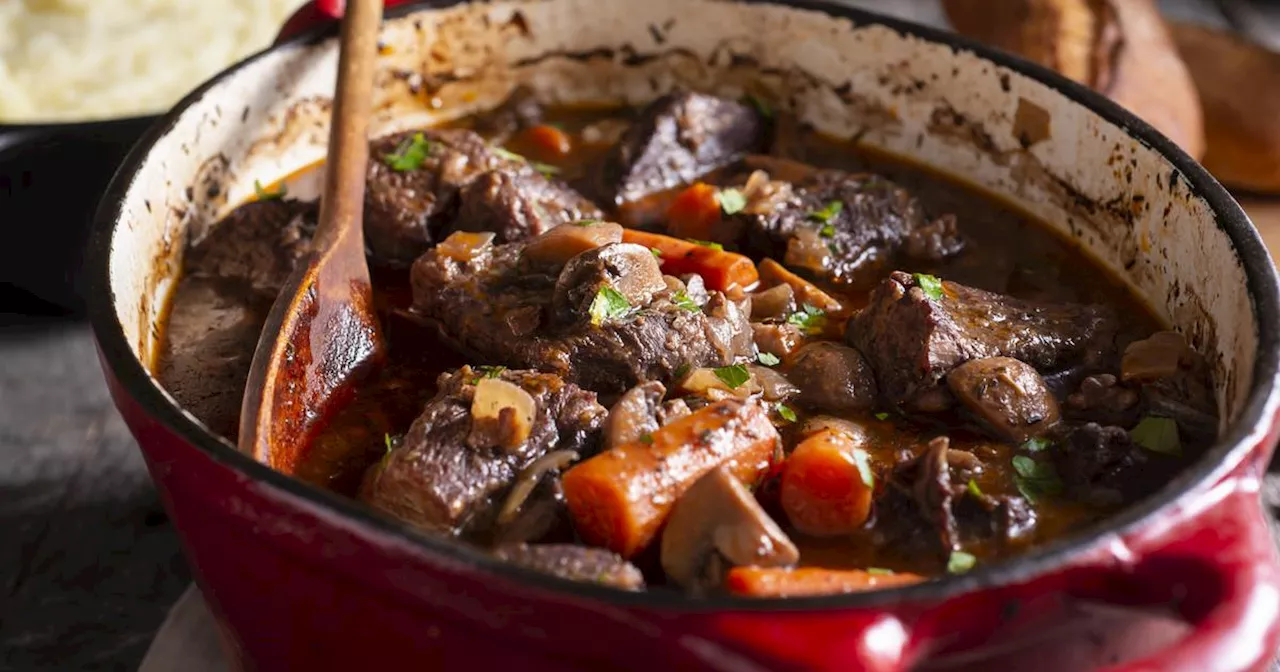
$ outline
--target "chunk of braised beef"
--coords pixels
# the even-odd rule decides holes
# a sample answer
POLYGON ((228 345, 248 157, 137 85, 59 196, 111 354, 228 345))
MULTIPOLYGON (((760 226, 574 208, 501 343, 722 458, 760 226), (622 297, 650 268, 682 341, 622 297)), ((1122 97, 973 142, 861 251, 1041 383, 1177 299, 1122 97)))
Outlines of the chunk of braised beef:
POLYGON ((499 242, 523 240, 560 223, 599 216, 598 210, 573 190, 540 174, 533 166, 509 154, 497 151, 475 132, 464 129, 420 129, 372 140, 367 178, 364 221, 367 246, 375 263, 404 267, 452 230, 489 231, 499 235, 499 242))
POLYGON ((1179 434, 1184 441, 1205 445, 1216 439, 1218 420, 1216 403, 1208 364, 1204 357, 1189 345, 1180 333, 1172 331, 1161 331, 1146 339, 1132 343, 1125 350, 1121 366, 1122 380, 1127 384, 1139 386, 1144 414, 1171 418, 1177 423, 1179 434))
POLYGON ((754 109, 739 102, 699 93, 679 91, 664 96, 649 104, 621 138, 587 174, 591 176, 585 190, 596 202, 610 206, 616 206, 688 183, 751 152, 762 149, 767 135, 764 121, 754 109))
POLYGON ((1009 357, 992 357, 970 360, 954 368, 947 376, 948 386, 952 394, 976 421, 996 438, 1019 444, 1049 431, 1060 419, 1059 405, 1035 369, 1020 361, 1009 357))
MULTIPOLYGON (((445 340, 481 360, 519 368, 534 368, 555 373, 586 388, 605 393, 619 393, 641 382, 655 380, 670 383, 682 369, 726 366, 753 356, 750 324, 742 306, 713 291, 702 309, 682 301, 670 284, 648 294, 648 299, 633 305, 618 286, 608 284, 614 273, 573 272, 596 288, 593 296, 574 291, 546 269, 529 270, 520 264, 522 244, 493 245, 467 259, 456 259, 433 248, 415 263, 411 274, 415 312, 436 328, 445 340), (563 295, 576 309, 563 316, 551 308, 556 295, 563 295), (521 314, 519 334, 511 326, 510 315, 521 314), (539 316, 536 328, 529 329, 531 313, 539 316), (582 301, 569 301, 575 295, 582 301)), ((576 264, 571 259, 564 270, 576 264)))
MULTIPOLYGON (((921 453, 898 464, 890 475, 891 492, 885 503, 889 506, 887 512, 901 517, 906 530, 910 530, 912 515, 931 528, 938 543, 933 548, 945 555, 975 541, 994 538, 1005 544, 1018 542, 1026 538, 1034 529, 1036 522, 1034 511, 1024 499, 1017 496, 980 494, 968 487, 968 482, 986 469, 980 459, 971 452, 950 448, 947 437, 939 437, 932 440, 921 453), (903 508, 903 498, 912 501, 911 508, 903 508)), ((918 535, 904 534, 902 541, 909 544, 919 544, 918 535)))
POLYGON ((1115 317, 1107 307, 1066 303, 1031 302, 946 281, 935 288, 931 277, 929 292, 920 286, 920 277, 896 270, 873 291, 868 305, 847 324, 846 340, 864 354, 874 371, 883 402, 919 410, 936 410, 946 404, 939 394, 939 384, 951 370, 969 360, 1001 356, 1019 359, 1043 373, 1104 359, 1111 350, 1117 327, 1115 317))
MULTIPOLYGON (((750 178, 742 187, 747 196, 747 207, 730 217, 746 233, 741 245, 750 254, 763 257, 781 254, 787 267, 811 276, 836 281, 848 281, 861 271, 874 269, 889 259, 904 243, 911 232, 925 224, 922 206, 904 189, 877 174, 809 169, 809 173, 794 183, 780 182, 759 183, 759 178, 750 178)), ((799 168, 787 172, 803 172, 799 168)))
POLYGON ((544 115, 544 109, 531 88, 522 85, 515 88, 505 101, 498 107, 478 115, 474 117, 473 126, 474 130, 494 142, 502 142, 519 131, 541 123, 544 115))
POLYGON ((603 585, 630 591, 642 590, 645 586, 643 575, 638 568, 615 553, 602 549, 573 544, 512 544, 495 548, 494 557, 524 567, 574 581, 603 585))
MULTIPOLYGON (((530 371, 463 368, 440 377, 437 395, 429 401, 403 438, 368 475, 361 495, 370 505, 422 529, 481 541, 493 537, 504 508, 512 508, 507 499, 523 477, 533 489, 545 469, 531 475, 524 471, 540 460, 558 460, 558 465, 596 453, 607 414, 593 394, 565 382, 558 376, 530 371), (524 437, 512 445, 492 440, 510 433, 482 430, 482 419, 474 414, 477 405, 483 406, 491 400, 477 399, 477 392, 490 378, 507 382, 529 396, 533 406, 524 437)), ((508 405, 492 417, 499 423, 512 423, 522 409, 508 405)))
POLYGON ((457 219, 448 230, 496 233, 498 242, 509 242, 523 240, 539 235, 558 225, 577 221, 600 218, 601 214, 597 208, 574 190, 561 183, 547 178, 534 170, 526 168, 519 171, 493 170, 479 175, 462 189, 457 219))
POLYGON ((231 282, 239 286, 274 297, 300 262, 311 250, 311 238, 316 227, 317 207, 315 203, 290 199, 257 200, 237 208, 188 250, 183 261, 185 275, 189 277, 208 278, 231 282))
POLYGON ((877 397, 874 375, 866 361, 856 349, 828 341, 819 341, 804 346, 797 351, 787 373, 789 380, 800 389, 798 402, 808 408, 835 413, 869 409, 875 405, 877 397))
POLYGON ((951 214, 946 214, 911 231, 907 236, 903 250, 908 257, 916 260, 936 262, 945 260, 960 253, 965 248, 965 241, 959 230, 956 217, 951 214))
POLYGON ((1135 500, 1154 491, 1176 468, 1178 461, 1173 458, 1152 453, 1135 444, 1127 430, 1120 427, 1088 423, 1065 429, 1052 454, 1068 495, 1075 499, 1097 506, 1114 506, 1135 500))
POLYGON ((1138 422, 1140 411, 1138 392, 1126 386, 1113 374, 1098 374, 1084 378, 1077 390, 1068 395, 1062 409, 1064 417, 1074 421, 1087 422, 1124 427, 1130 427, 1138 422))

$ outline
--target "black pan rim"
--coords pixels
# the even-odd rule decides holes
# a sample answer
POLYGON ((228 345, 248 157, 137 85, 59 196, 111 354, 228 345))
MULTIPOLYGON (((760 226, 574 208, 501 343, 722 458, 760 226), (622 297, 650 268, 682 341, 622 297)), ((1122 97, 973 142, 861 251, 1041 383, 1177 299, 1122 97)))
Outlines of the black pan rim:
MULTIPOLYGON (((844 595, 779 599, 723 597, 691 599, 672 591, 628 592, 557 578, 503 563, 462 544, 426 536, 399 522, 382 517, 355 502, 285 476, 243 454, 183 413, 159 386, 132 351, 116 318, 109 276, 112 241, 123 198, 147 154, 181 115, 218 83, 276 49, 310 45, 338 35, 334 24, 310 31, 244 59, 207 81, 156 122, 134 146, 108 187, 95 217, 86 255, 86 293, 89 315, 104 363, 125 391, 152 417, 172 432, 216 461, 284 494, 356 523, 372 533, 415 545, 418 549, 545 592, 547 598, 574 597, 615 606, 688 613, 723 611, 754 612, 871 609, 906 603, 936 602, 974 591, 1024 582, 1068 565, 1119 536, 1135 532, 1181 500, 1223 479, 1251 453, 1262 438, 1257 432, 1275 423, 1276 374, 1280 374, 1280 330, 1260 330, 1252 383, 1243 411, 1217 444, 1155 494, 1095 526, 1017 557, 960 575, 898 588, 844 595)), ((1044 84, 1122 130, 1172 163, 1195 195, 1209 204, 1218 226, 1228 236, 1244 269, 1258 324, 1280 323, 1280 296, 1275 268, 1262 239, 1241 207, 1207 171, 1159 132, 1105 97, 1050 70, 948 32, 822 0, 740 0, 750 4, 776 4, 817 11, 862 25, 878 24, 903 34, 973 53, 986 60, 1044 84)), ((428 0, 388 9, 387 19, 426 9, 450 7, 468 0, 428 0)))

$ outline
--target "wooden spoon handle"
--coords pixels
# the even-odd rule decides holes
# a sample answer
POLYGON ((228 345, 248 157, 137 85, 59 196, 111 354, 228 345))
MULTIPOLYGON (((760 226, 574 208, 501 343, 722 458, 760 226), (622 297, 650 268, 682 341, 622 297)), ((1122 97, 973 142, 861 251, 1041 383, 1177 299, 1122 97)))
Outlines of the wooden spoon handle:
MULTIPOLYGON (((317 250, 330 251, 344 235, 361 236, 362 215, 365 190, 365 174, 368 158, 368 132, 371 118, 378 33, 383 7, 381 0, 352 0, 343 19, 340 41, 341 55, 338 68, 336 89, 333 106, 328 158, 325 165, 325 179, 315 240, 317 250)), ((363 243, 354 246, 363 254, 363 243)))

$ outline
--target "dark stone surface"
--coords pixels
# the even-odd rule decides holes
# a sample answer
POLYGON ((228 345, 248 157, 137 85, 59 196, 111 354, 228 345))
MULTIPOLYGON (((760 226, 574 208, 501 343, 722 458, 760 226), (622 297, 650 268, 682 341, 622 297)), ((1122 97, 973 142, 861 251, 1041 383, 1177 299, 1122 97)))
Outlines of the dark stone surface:
POLYGON ((191 580, 175 534, 159 503, 136 445, 108 397, 87 325, 61 322, 11 323, 0 326, 0 670, 135 670, 167 611, 191 580))

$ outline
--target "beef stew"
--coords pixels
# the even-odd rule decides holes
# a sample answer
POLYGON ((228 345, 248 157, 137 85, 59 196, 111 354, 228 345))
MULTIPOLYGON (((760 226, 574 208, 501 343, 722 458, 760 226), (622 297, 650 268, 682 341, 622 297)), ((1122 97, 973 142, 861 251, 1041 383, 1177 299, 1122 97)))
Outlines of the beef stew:
MULTIPOLYGON (((619 587, 769 597, 872 589, 967 571, 1088 526, 1152 492, 1214 441, 1218 423, 1206 362, 1095 262, 1050 230, 1002 203, 929 171, 818 134, 762 102, 677 91, 638 110, 549 108, 518 90, 506 106, 443 128, 426 128, 372 140, 365 224, 376 297, 390 345, 390 363, 371 377, 307 450, 294 476, 353 497, 418 529, 490 550, 499 558, 570 578, 619 587)), ((217 432, 232 437, 253 346, 275 293, 307 249, 316 207, 269 186, 191 245, 172 303, 155 373, 180 403, 217 432)))

